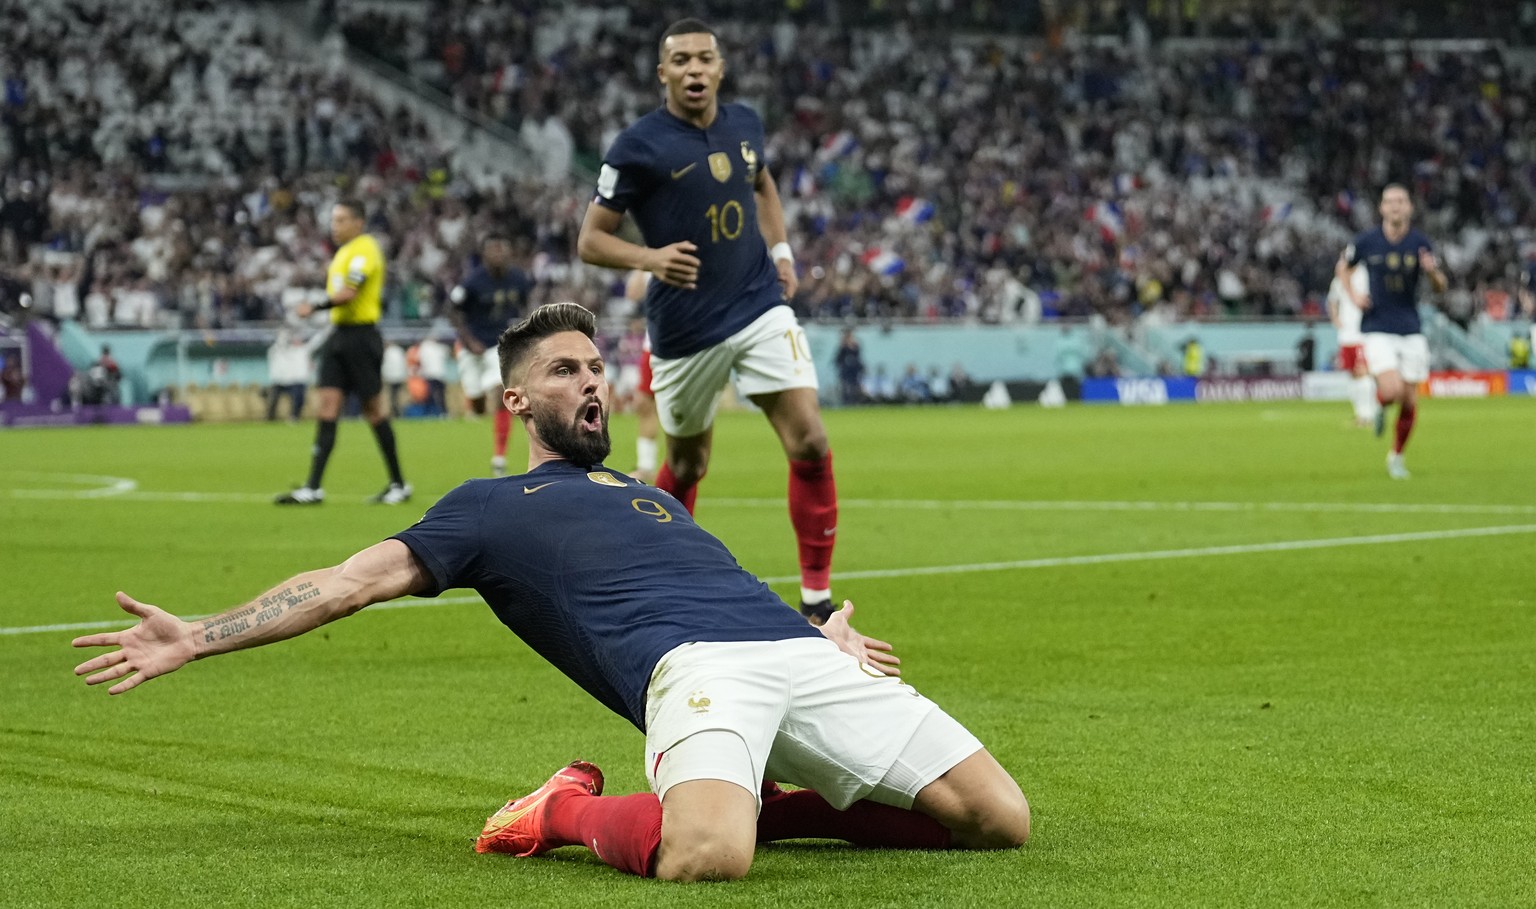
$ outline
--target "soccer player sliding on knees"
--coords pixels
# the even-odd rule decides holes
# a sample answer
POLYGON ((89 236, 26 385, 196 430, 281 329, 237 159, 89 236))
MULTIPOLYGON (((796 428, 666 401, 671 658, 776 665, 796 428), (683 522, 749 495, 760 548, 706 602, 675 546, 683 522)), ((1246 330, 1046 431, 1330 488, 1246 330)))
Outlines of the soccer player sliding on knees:
POLYGON ((891 646, 853 630, 851 603, 815 627, 740 565, 722 543, 699 527, 675 497, 607 467, 609 390, 592 314, 572 302, 542 306, 499 339, 505 406, 524 426, 529 448, 529 472, 504 478, 469 480, 444 496, 419 522, 334 566, 301 573, 245 604, 206 619, 186 621, 119 592, 119 604, 142 620, 129 630, 77 637, 74 646, 114 648, 77 666, 74 672, 118 695, 197 659, 295 637, 373 604, 407 595, 432 597, 453 588, 474 588, 507 627, 575 683, 645 734, 647 792, 606 796, 602 772, 590 762, 574 761, 528 795, 511 800, 485 822, 476 850, 530 857, 563 846, 582 846, 613 867, 633 874, 677 881, 738 879, 748 873, 757 842, 789 838, 833 838, 875 848, 1008 849, 1022 845, 1030 832, 1030 808, 1017 783, 967 729, 900 679, 891 646))

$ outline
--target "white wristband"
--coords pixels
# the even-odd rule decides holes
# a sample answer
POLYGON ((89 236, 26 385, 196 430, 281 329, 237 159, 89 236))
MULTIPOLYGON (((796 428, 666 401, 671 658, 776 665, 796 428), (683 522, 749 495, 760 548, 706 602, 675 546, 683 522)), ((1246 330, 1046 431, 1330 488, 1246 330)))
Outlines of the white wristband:
POLYGON ((769 251, 770 257, 774 260, 783 260, 793 264, 795 260, 790 245, 786 242, 779 242, 771 247, 769 251))

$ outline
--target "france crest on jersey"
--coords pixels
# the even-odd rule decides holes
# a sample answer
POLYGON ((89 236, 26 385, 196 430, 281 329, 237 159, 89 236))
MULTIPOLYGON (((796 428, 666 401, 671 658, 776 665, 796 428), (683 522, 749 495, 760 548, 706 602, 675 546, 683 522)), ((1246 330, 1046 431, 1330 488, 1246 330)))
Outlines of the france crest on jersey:
POLYGON ((682 241, 694 242, 701 263, 696 290, 684 290, 654 280, 648 288, 645 303, 653 354, 665 359, 687 356, 727 339, 782 301, 782 290, 758 225, 755 186, 764 163, 765 130, 756 112, 741 103, 720 104, 715 120, 704 130, 673 115, 664 106, 644 116, 618 136, 604 158, 594 202, 613 211, 632 214, 648 247, 658 248, 682 241))

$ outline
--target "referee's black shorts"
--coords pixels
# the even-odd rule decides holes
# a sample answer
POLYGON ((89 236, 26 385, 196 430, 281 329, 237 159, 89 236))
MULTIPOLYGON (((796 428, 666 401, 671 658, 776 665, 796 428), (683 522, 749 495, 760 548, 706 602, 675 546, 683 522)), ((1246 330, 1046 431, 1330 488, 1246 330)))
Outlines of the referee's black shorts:
POLYGON ((317 386, 324 388, 336 388, 355 393, 364 401, 377 395, 382 391, 381 371, 384 346, 382 335, 375 324, 361 325, 335 325, 330 336, 322 347, 319 358, 317 386))

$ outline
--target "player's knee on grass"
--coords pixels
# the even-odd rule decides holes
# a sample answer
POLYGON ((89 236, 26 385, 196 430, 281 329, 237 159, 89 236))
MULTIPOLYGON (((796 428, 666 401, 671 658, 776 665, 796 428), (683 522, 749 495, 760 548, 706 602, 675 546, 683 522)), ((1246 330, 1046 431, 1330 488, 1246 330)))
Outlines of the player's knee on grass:
POLYGON ((953 848, 969 849, 1006 849, 1021 847, 1030 836, 1031 820, 1029 803, 1015 781, 986 750, 976 752, 919 792, 914 807, 941 822, 951 831, 953 848))
POLYGON ((719 780, 695 780, 673 786, 663 798, 662 838, 657 858, 656 875, 658 879, 676 881, 730 881, 745 877, 751 866, 757 836, 755 795, 737 785, 719 780))
POLYGON ((744 878, 750 869, 753 847, 736 842, 734 836, 727 840, 713 839, 690 839, 685 842, 669 841, 664 826, 663 841, 657 860, 656 875, 657 879, 679 882, 714 881, 732 881, 744 878))

